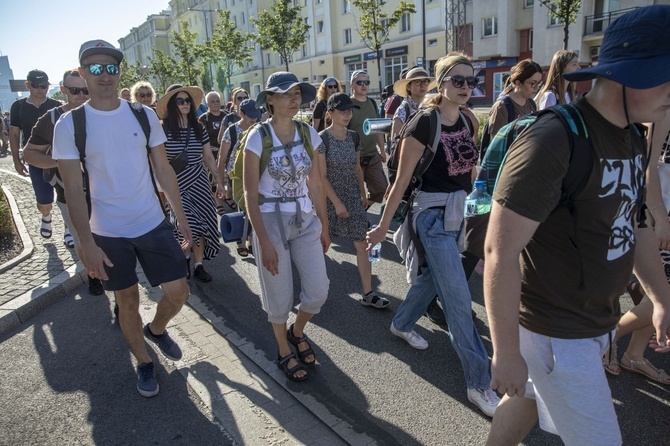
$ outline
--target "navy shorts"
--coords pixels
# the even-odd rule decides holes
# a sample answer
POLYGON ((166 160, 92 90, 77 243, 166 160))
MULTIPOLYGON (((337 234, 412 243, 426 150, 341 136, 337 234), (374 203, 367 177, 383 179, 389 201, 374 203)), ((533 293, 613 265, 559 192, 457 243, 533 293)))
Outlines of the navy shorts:
POLYGON ((116 291, 126 289, 138 283, 138 279, 135 269, 138 260, 152 287, 186 277, 185 256, 173 233, 173 227, 166 219, 161 224, 144 235, 134 238, 126 238, 108 237, 92 234, 96 243, 110 260, 114 266, 105 268, 108 278, 103 284, 106 291, 116 291))
POLYGON ((43 179, 43 169, 30 165, 29 166, 29 172, 37 203, 43 205, 52 204, 54 200, 54 187, 43 179))

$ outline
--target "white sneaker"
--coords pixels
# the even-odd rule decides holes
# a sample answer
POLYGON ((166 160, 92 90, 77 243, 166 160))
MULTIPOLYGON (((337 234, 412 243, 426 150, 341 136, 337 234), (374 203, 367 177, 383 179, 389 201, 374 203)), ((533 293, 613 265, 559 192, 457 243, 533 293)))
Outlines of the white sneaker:
POLYGON ((499 404, 500 400, 496 393, 491 389, 473 389, 467 389, 468 400, 475 405, 486 415, 490 417, 493 417, 498 404, 499 404))
POLYGON ((402 332, 396 329, 392 322, 390 329, 391 333, 403 339, 408 343, 415 349, 423 350, 428 348, 428 342, 423 338, 415 331, 413 330, 410 332, 402 332))

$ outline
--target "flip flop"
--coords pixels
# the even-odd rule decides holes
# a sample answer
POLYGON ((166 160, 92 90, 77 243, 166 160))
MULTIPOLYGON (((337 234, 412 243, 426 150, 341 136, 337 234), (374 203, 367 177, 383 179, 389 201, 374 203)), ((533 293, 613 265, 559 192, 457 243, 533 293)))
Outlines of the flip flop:
POLYGON ((50 217, 48 221, 44 218, 43 217, 41 221, 42 221, 40 229, 40 235, 44 238, 49 239, 52 235, 51 219, 50 217))

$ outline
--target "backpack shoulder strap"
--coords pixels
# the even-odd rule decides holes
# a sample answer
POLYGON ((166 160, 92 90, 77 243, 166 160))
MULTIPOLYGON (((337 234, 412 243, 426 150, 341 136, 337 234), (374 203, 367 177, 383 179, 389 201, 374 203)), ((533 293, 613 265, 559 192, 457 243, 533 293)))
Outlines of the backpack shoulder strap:
POLYGON ((308 154, 311 160, 313 157, 313 152, 314 150, 311 138, 310 126, 305 123, 301 121, 295 120, 300 139, 302 142, 304 147, 308 154))
MULTIPOLYGON (((530 98, 529 99, 533 112, 537 111, 537 105, 534 99, 530 98)), ((558 100, 557 101, 558 103, 558 100)))
MULTIPOLYGON (((376 113, 378 113, 378 109, 376 101, 373 98, 369 97, 368 98, 372 103, 374 109, 376 113)), ((379 117, 378 115, 377 117, 379 117)))
POLYGON ((469 117, 459 110, 459 116, 468 130, 471 136, 472 136, 474 131, 473 124, 469 117))
POLYGON ((144 108, 141 104, 137 103, 133 103, 127 102, 133 113, 139 122, 141 126, 145 136, 146 140, 146 147, 148 152, 150 149, 149 145, 150 133, 151 128, 148 117, 144 108), (138 108, 133 104, 137 104, 140 106, 138 108))
POLYGON ((502 100, 506 108, 508 116, 508 123, 510 123, 516 119, 515 116, 515 112, 514 105, 512 99, 508 96, 504 96, 503 95, 502 100))
POLYGON ((360 136, 357 132, 349 130, 352 134, 353 139, 355 146, 356 147, 360 146, 361 143, 360 136))
POLYGON ((84 162, 86 154, 86 122, 85 109, 83 105, 72 110, 72 114, 74 130, 74 134, 75 144, 79 152, 81 163, 85 166, 84 162))
POLYGON ((261 138, 262 144, 262 149, 260 159, 260 170, 261 174, 266 170, 273 147, 273 143, 271 131, 267 122, 261 122, 252 127, 247 130, 247 135, 254 126, 258 131, 261 138))
POLYGON ((233 125, 232 127, 231 125, 229 132, 231 140, 230 146, 234 148, 236 144, 238 139, 237 130, 235 125, 233 125))
MULTIPOLYGON (((322 139, 322 144, 324 148, 324 152, 322 154, 326 156, 329 150, 330 140, 328 136, 327 137, 326 132, 324 129, 323 131, 319 133, 319 135, 322 139)), ((351 130, 347 130, 348 133, 351 130)))

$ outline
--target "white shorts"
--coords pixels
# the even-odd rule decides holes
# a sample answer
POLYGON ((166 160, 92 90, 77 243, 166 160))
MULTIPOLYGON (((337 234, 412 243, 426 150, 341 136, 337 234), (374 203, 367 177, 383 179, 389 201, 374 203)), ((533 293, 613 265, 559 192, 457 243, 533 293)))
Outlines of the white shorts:
POLYGON ((610 344, 610 333, 595 338, 577 339, 561 339, 541 335, 520 327, 520 337, 521 353, 528 366, 529 380, 527 384, 525 397, 536 400, 540 425, 543 430, 559 435, 566 445, 622 445, 622 440, 609 386, 601 361, 610 344))

